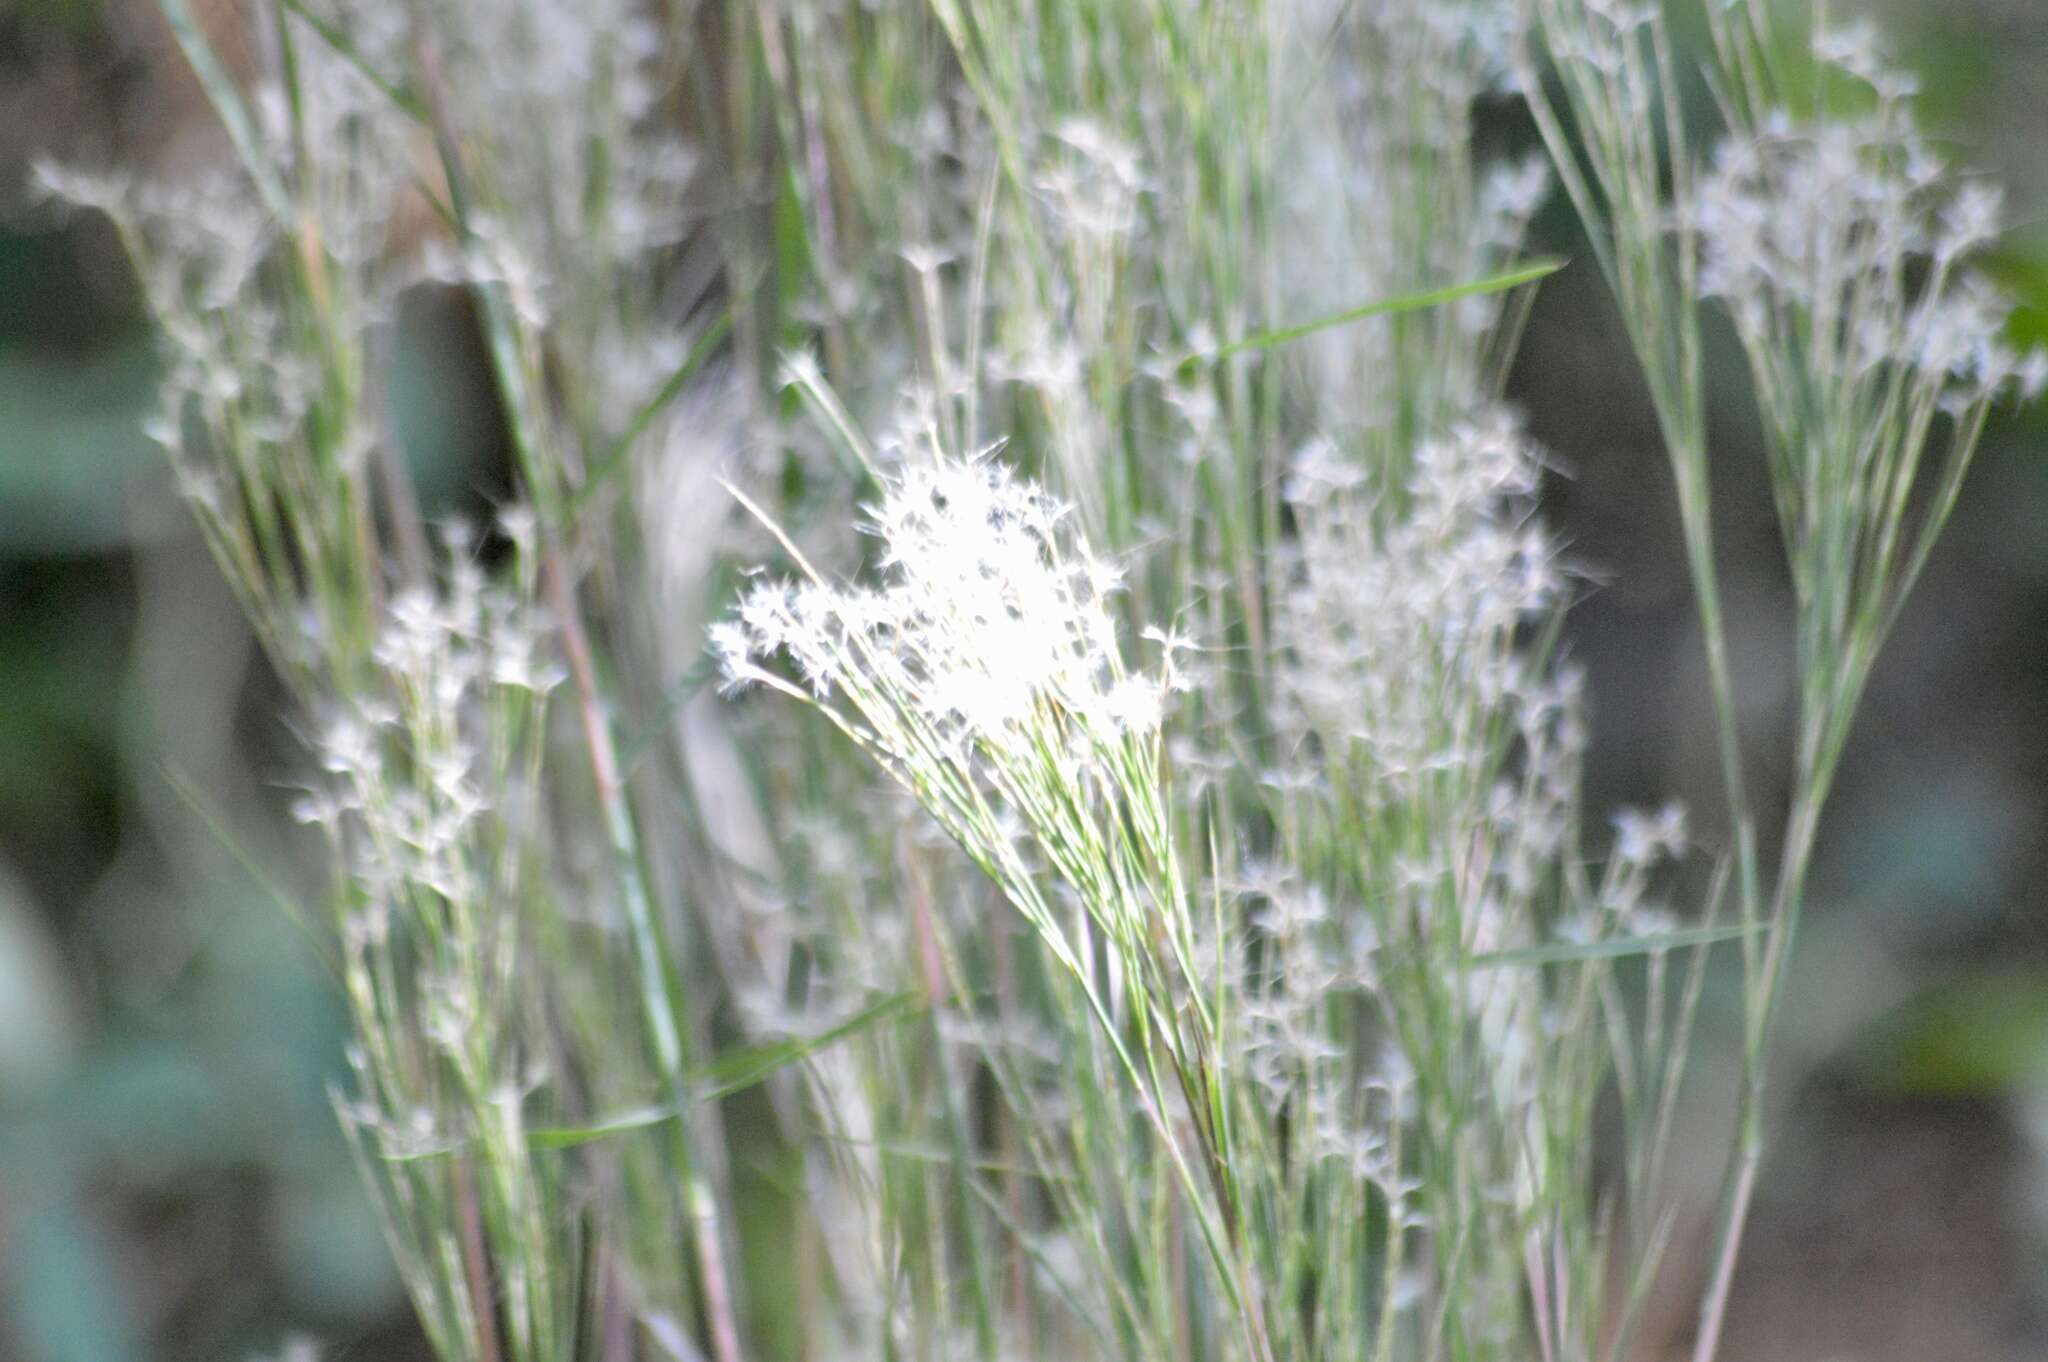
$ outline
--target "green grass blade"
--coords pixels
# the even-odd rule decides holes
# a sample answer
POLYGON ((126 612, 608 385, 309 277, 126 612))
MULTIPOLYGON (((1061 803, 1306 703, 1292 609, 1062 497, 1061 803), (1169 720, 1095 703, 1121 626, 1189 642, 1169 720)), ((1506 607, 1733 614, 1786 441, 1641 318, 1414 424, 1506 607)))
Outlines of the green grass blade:
POLYGON ((343 59, 398 108, 416 121, 424 123, 428 117, 424 100, 416 93, 381 73, 361 52, 347 34, 325 19, 307 9, 302 0, 279 0, 279 4, 307 26, 321 42, 343 59))
POLYGON ((557 1150, 571 1148, 619 1135, 649 1128, 675 1118, 681 1113, 672 1104, 655 1104, 629 1110, 585 1126, 539 1128, 528 1131, 527 1138, 529 1146, 536 1149, 557 1150))
POLYGON ((1197 359, 1218 360, 1246 352, 1270 349, 1334 327, 1375 317, 1423 310, 1470 297, 1505 291, 1548 276, 1567 263, 1558 259, 1542 259, 1507 272, 1474 281, 1378 300, 1305 322, 1267 330, 1234 340, 1199 357, 1191 357, 1185 364, 1191 366, 1197 359))
POLYGON ((717 660, 707 653, 665 690, 651 714, 647 716, 639 732, 622 743, 619 752, 620 771, 629 779, 642 762, 667 736, 669 725, 679 710, 720 679, 717 660))
POLYGON ((568 504, 572 516, 580 512, 601 488, 625 467, 633 447, 663 410, 683 391, 730 329, 733 315, 728 311, 719 315, 708 325, 662 388, 635 414, 625 430, 606 453, 602 461, 573 493, 568 504))
POLYGON ((1720 943, 1738 938, 1758 930, 1755 926, 1737 924, 1725 926, 1693 928, 1637 937, 1621 937, 1585 943, 1560 942, 1475 956, 1469 963, 1471 969, 1480 969, 1528 965, 1544 965, 1651 954, 1720 943))
MULTIPOLYGON (((700 1069, 693 1079, 696 1101, 711 1101, 743 1091, 793 1063, 911 1007, 918 997, 913 991, 903 991, 879 1001, 825 1032, 735 1051, 700 1069)), ((635 1108, 586 1126, 539 1128, 527 1132, 530 1146, 542 1149, 565 1149, 658 1125, 682 1114, 675 1104, 656 1104, 635 1108)))
POLYGON ((847 1037, 914 1007, 920 995, 907 989, 871 1005, 845 1021, 817 1035, 796 1038, 732 1052, 704 1067, 694 1077, 695 1083, 704 1085, 698 1100, 713 1100, 736 1093, 763 1081, 777 1071, 847 1037))
POLYGON ((291 217, 289 194, 261 143, 241 93, 215 53, 209 39, 186 0, 158 0, 162 13, 270 211, 282 220, 291 217))
POLYGON ((258 856, 237 837, 222 813, 214 807, 198 785, 177 768, 166 763, 161 770, 167 785, 204 825, 207 831, 265 898, 278 909, 282 917, 302 934, 330 976, 338 981, 343 972, 329 936, 313 927, 298 900, 265 868, 258 856))

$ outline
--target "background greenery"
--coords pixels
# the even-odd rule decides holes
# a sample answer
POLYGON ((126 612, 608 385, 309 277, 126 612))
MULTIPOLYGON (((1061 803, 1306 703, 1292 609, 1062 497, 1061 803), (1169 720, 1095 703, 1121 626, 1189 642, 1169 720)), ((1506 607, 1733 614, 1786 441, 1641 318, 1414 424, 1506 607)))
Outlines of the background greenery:
MULTIPOLYGON (((247 1357, 308 1333, 350 1358, 423 1356, 326 1098, 344 1032, 339 1002, 272 883, 228 851, 214 825, 229 824, 273 866, 296 863, 276 781, 295 747, 274 688, 139 427, 153 388, 152 342, 104 224, 54 222, 19 193, 30 156, 98 154, 172 173, 208 146, 206 110, 144 0, 21 0, 0 9, 0 1102, 0 1359, 247 1357)), ((1732 1358, 2038 1357, 2044 1344, 2037 1245, 2048 1233, 2048 906, 2048 427, 2037 414, 1993 428, 1949 532, 1879 669, 1841 777, 1794 976, 1784 1077, 1800 1119, 1780 1137, 1741 1275, 1725 1355, 1732 1358)), ((1581 264, 1544 284, 1510 389, 1539 440, 1567 453, 1544 507, 1594 581, 1567 631, 1596 703, 1587 799, 1596 807, 1681 796, 1707 819, 1716 806, 1711 733, 1675 516, 1648 406, 1594 271, 1581 264)), ((2048 12, 2021 0, 1894 4, 1880 16, 1925 83, 1927 121, 2011 186, 2018 221, 1998 264, 2029 304, 2020 324, 2048 336, 2048 12)), ((468 316, 430 296, 408 318, 396 421, 433 511, 487 505, 505 472, 468 316)), ((1728 602, 1759 772, 1779 770, 1789 749, 1788 593, 1762 477, 1719 478, 1728 602)), ((1715 403, 1725 448, 1759 463, 1745 399, 1715 403)), ((1568 216, 1554 205, 1535 245, 1575 253, 1568 216)), ((1717 390, 1740 394, 1739 357, 1718 337, 1717 390)), ((1489 134, 1531 140, 1519 110, 1501 107, 1489 134)), ((233 33, 232 5, 215 5, 219 31, 233 33)))

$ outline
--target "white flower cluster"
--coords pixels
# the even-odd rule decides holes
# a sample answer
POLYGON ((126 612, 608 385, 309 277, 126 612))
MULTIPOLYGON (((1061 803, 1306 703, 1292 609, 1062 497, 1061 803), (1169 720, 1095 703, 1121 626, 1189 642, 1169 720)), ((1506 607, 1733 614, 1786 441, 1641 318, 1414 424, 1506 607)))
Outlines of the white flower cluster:
POLYGON ((883 542, 881 587, 838 587, 819 580, 758 585, 711 635, 731 684, 760 683, 813 703, 885 767, 1003 892, 1101 1019, 1110 1013, 1090 960, 1098 933, 1112 948, 1133 1005, 1145 1008, 1181 1071, 1196 1061, 1177 1009, 1193 999, 1194 936, 1174 843, 1160 737, 1178 642, 1158 635, 1166 658, 1160 674, 1132 673, 1123 661, 1111 606, 1120 575, 1067 531, 1070 509, 986 456, 964 460, 938 453, 890 479, 871 528, 883 542), (804 678, 799 687, 768 665, 786 653, 804 678))
MULTIPOLYGON (((1298 530, 1298 561, 1276 611, 1275 634, 1289 643, 1277 678, 1285 769, 1267 781, 1301 844, 1290 854, 1309 873, 1275 877, 1252 893, 1263 950, 1279 974, 1246 982, 1243 1018, 1247 1069, 1299 1106, 1312 1154, 1345 1161, 1376 1182, 1393 1176, 1365 1155, 1416 1129, 1496 1194, 1474 1207, 1426 1194, 1416 1216, 1512 1239, 1511 1226, 1540 1201, 1524 1133, 1540 1129, 1564 1097, 1552 1071, 1552 1010, 1537 970, 1483 962, 1548 942, 1583 897, 1570 880, 1585 735, 1577 675, 1531 644, 1532 625, 1560 607, 1566 580, 1555 543, 1529 515, 1539 467, 1533 447, 1507 412, 1493 410, 1418 448, 1404 485, 1387 486, 1345 449, 1319 441, 1296 454, 1285 490, 1298 530), (1376 1084, 1393 1093, 1404 1065, 1428 1072, 1411 1111, 1361 1097, 1376 1084), (1389 1053, 1361 1068, 1354 1054, 1360 1015, 1385 1038, 1389 1053)), ((1498 1330, 1513 1313, 1512 1291, 1474 1284, 1459 1307, 1473 1329, 1498 1330)), ((1630 912, 1590 916, 1585 929, 1609 937, 1634 930, 1630 912)), ((1518 1266, 1503 1261, 1496 1283, 1517 1281, 1518 1266)), ((1631 869, 1625 888, 1640 893, 1642 875, 1631 869)))
POLYGON ((563 678, 559 665, 547 657, 530 610, 504 591, 487 588, 480 570, 453 541, 453 562, 445 590, 409 589, 393 599, 372 655, 381 683, 376 693, 343 700, 316 740, 317 755, 330 780, 296 802, 296 816, 327 831, 360 893, 348 935, 359 945, 388 931, 395 915, 472 911, 504 887, 494 852, 504 826, 534 817, 533 809, 515 806, 532 795, 520 755, 541 737, 533 722, 537 705, 563 678))
MULTIPOLYGON (((511 1338, 508 1357, 563 1356, 555 1268, 580 1232, 559 1209, 560 1180, 527 1139, 528 1119, 560 1119, 558 1036, 545 1000, 565 995, 535 984, 531 955, 557 905, 549 904, 561 864, 544 796, 545 701, 563 671, 549 655, 549 629, 532 608, 531 525, 525 513, 508 513, 504 533, 517 544, 509 590, 486 582, 467 526, 447 525, 442 583, 403 589, 384 609, 366 670, 346 682, 315 748, 327 778, 298 804, 297 814, 324 831, 344 879, 339 894, 343 984, 354 1026, 352 1095, 339 1108, 385 1214, 402 1226, 415 1206, 445 1204, 455 1151, 471 1151, 482 1215, 513 1228, 520 1247, 493 1256, 511 1338)), ((393 1250, 427 1329, 439 1339, 460 1336, 459 1272, 411 1234, 394 1234, 393 1250)))
POLYGON ((896 763, 916 763, 938 754, 963 761, 969 749, 1003 749, 1025 740, 1048 720, 1099 742, 1151 737, 1160 729, 1167 679, 1126 672, 1109 603, 1121 580, 1113 565, 1064 543, 1067 507, 987 457, 946 459, 902 471, 873 512, 887 583, 878 589, 839 587, 820 581, 760 584, 744 598, 736 618, 713 627, 713 641, 732 684, 776 680, 763 664, 773 653, 787 652, 820 702, 838 694, 853 702, 869 728, 865 735, 896 763))
MULTIPOLYGON (((1821 42, 1838 72, 1877 91, 1875 109, 1861 116, 1803 123, 1776 112, 1722 148, 1685 210, 1700 245, 1700 291, 1725 303, 1746 350, 1772 459, 1771 469, 1801 611, 1801 666, 1811 683, 1846 701, 1860 689, 1872 658, 1950 511, 1993 404, 2014 388, 2030 399, 2048 384, 2048 354, 2018 355, 2002 337, 2009 307, 1969 261, 1999 230, 2000 198, 1995 188, 1958 179, 1915 131, 1903 101, 1912 83, 1888 76, 1867 35, 1821 42)), ((1849 703, 1832 703, 1826 723, 1811 714, 1806 760, 1826 762, 1845 738, 1849 703)))
POLYGON ((2032 397, 2048 379, 2048 357, 2020 357, 1999 341, 2006 307, 1963 263, 1999 231, 2001 193, 1980 181, 1954 189, 1951 169, 1912 130, 1900 108, 1887 102, 1862 118, 1804 126, 1776 115, 1756 138, 1724 142, 1690 209, 1702 246, 1700 290, 1725 302, 1746 338, 1782 334, 1796 326, 1808 336, 1806 353, 1818 376, 1854 380, 1900 365, 1951 384, 1965 400, 2017 382, 2032 397))
POLYGON ((1516 519, 1534 488, 1535 467, 1526 442, 1504 414, 1496 414, 1418 450, 1414 473, 1402 495, 1382 501, 1368 494, 1361 471, 1327 443, 1310 444, 1295 458, 1286 493, 1302 525, 1300 576, 1282 602, 1282 634, 1293 642, 1294 658, 1284 675, 1285 693, 1305 731, 1359 743, 1383 775, 1412 774, 1485 755, 1456 742, 1480 737, 1461 733, 1455 710, 1475 699, 1494 705, 1533 680, 1519 666, 1513 632, 1523 621, 1557 603, 1562 584, 1554 547, 1539 526, 1516 519))
MULTIPOLYGON (((301 211, 299 250, 317 250, 342 267, 326 285, 351 289, 398 282, 378 275, 374 265, 390 254, 395 226, 415 200, 417 167, 411 126, 356 64, 325 42, 309 41, 294 46, 295 93, 289 97, 276 80, 264 80, 248 93, 254 154, 289 185, 301 211)), ((167 321, 186 312, 230 314, 205 318, 214 329, 229 327, 257 302, 249 285, 284 236, 275 204, 257 192, 244 165, 174 166, 155 177, 131 177, 48 163, 35 167, 40 188, 54 199, 107 214, 126 236, 152 309, 167 321)), ((367 6, 355 28, 365 54, 400 49, 405 17, 394 8, 367 6)))

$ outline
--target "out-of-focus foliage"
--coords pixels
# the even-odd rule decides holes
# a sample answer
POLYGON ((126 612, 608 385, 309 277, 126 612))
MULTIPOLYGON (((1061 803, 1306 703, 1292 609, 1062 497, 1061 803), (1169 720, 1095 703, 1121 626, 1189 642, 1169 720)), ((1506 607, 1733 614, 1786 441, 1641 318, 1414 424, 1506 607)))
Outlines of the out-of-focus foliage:
MULTIPOLYGON (((274 754, 294 741, 278 724, 244 626, 174 497, 160 451, 142 433, 159 377, 154 345, 120 256, 100 222, 57 220, 22 191, 30 154, 94 144, 126 107, 177 107, 175 55, 151 45, 141 6, 30 0, 0 12, 0 439, 0 1356, 67 1362, 250 1356, 294 1331, 371 1344, 376 1356, 408 1356, 402 1294, 328 1097, 345 1029, 334 977, 252 867, 292 863, 294 831, 275 822, 274 754)), ((444 506, 477 495, 496 434, 477 388, 464 316, 425 298, 401 341, 413 383, 396 413, 428 495, 444 506)))

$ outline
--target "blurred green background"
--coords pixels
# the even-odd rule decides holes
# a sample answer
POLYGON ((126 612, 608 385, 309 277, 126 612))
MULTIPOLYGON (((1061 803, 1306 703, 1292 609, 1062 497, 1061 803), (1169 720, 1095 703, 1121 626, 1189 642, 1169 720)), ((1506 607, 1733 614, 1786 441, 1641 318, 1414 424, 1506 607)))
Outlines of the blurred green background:
MULTIPOLYGON (((317 872, 281 811, 298 741, 225 589, 189 530, 142 423, 152 407, 153 342, 106 224, 55 215, 26 192, 30 160, 44 155, 173 175, 216 147, 206 110, 145 0, 0 0, 0 1359, 58 1362, 261 1357, 304 1335, 351 1359, 424 1357, 328 1104, 344 1041, 341 1010, 312 940, 287 907, 317 872)), ((2048 902, 2048 412, 2009 413, 1990 434, 1953 526, 1880 668, 1831 809, 1780 1070, 1789 1100, 1738 1289, 1725 1358, 2026 1358, 2048 1355, 2048 902)), ((1715 807, 1710 728, 1667 474, 1646 405, 1593 270, 1575 267, 1544 285, 1511 386, 1559 466, 1546 506, 1590 580, 1568 646, 1589 672, 1595 721, 1588 801, 1715 807)), ((2021 298, 2017 340, 2048 342, 2048 8, 2034 0, 1894 0, 1877 15, 1924 83, 1923 114, 1964 160, 2008 182, 2015 225, 1996 265, 2021 298)), ((1725 345, 1717 367, 1722 543, 1756 762, 1773 771, 1789 748, 1788 597, 1737 358, 1725 345)), ((443 300, 422 296, 404 319, 393 413, 430 510, 483 502, 505 476, 466 317, 443 300)), ((237 6, 202 6, 235 56, 237 6)), ((1528 140, 1519 112, 1504 103, 1492 119, 1503 140, 1528 140)), ((1551 213, 1542 245, 1573 254, 1566 215, 1551 213)))

